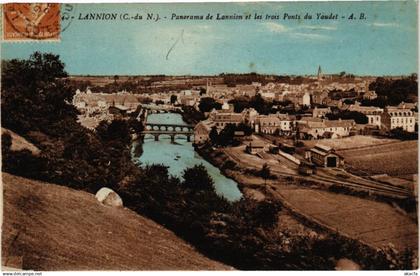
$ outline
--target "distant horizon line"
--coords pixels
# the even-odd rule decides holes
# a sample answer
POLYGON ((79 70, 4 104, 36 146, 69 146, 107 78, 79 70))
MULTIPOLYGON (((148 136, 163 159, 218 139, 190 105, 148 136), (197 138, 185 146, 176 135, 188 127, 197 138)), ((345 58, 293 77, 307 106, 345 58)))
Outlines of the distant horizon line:
MULTIPOLYGON (((211 74, 207 75, 203 74, 178 74, 180 75, 174 74, 173 75, 167 74, 72 74, 68 73, 68 77, 112 77, 116 76, 123 77, 152 77, 156 76, 173 77, 221 77, 222 74, 227 75, 248 75, 253 74, 262 76, 266 76, 299 77, 317 77, 317 74, 301 74, 303 75, 295 74, 271 74, 251 72, 244 73, 227 73, 211 74)), ((368 75, 362 74, 358 75, 351 73, 346 72, 346 76, 351 75, 355 77, 408 77, 419 73, 415 72, 403 74, 385 75, 368 75)), ((338 73, 324 73, 321 75, 328 76, 339 76, 340 72, 338 73)))

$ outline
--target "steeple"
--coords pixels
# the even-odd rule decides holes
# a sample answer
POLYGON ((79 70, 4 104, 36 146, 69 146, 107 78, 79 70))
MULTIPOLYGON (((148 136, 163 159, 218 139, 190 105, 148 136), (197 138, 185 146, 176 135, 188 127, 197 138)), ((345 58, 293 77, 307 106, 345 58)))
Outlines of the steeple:
POLYGON ((322 70, 320 64, 318 68, 318 73, 317 74, 318 80, 321 80, 322 76, 322 70))

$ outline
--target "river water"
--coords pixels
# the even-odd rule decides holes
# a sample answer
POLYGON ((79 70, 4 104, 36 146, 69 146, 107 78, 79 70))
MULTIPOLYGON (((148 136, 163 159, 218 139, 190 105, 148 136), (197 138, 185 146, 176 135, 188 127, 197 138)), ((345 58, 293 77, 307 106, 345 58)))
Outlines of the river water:
MULTIPOLYGON (((234 201, 241 198, 241 193, 236 182, 224 176, 219 169, 208 162, 195 152, 191 142, 187 142, 186 137, 180 135, 176 136, 175 143, 171 143, 170 136, 160 135, 159 141, 155 141, 153 136, 145 135, 143 146, 143 152, 138 159, 142 165, 151 164, 162 164, 169 167, 169 173, 178 177, 182 177, 182 172, 187 168, 200 164, 204 165, 210 175, 213 179, 215 186, 216 192, 230 201, 234 201)), ((151 114, 147 116, 147 123, 187 124, 183 120, 181 114, 171 113, 162 113, 160 114, 151 114)))

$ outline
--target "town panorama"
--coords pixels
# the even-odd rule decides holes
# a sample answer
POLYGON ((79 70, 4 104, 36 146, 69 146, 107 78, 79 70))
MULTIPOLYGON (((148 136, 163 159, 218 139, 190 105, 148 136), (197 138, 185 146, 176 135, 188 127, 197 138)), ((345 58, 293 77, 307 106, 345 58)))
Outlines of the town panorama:
POLYGON ((418 263, 418 28, 417 1, 327 2, 204 3, 154 4, 138 3, 96 4, 11 3, 2 5, 1 130, 3 208, 2 227, 2 270, 9 270, 11 275, 41 274, 45 271, 186 271, 274 270, 303 272, 317 270, 390 270, 401 275, 417 275, 418 263))

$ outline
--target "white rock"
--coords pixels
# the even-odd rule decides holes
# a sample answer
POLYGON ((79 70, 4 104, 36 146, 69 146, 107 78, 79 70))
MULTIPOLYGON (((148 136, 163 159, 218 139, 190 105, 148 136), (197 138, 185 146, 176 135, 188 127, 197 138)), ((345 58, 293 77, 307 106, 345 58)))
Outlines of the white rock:
POLYGON ((351 260, 346 258, 341 258, 343 259, 338 260, 336 264, 335 270, 343 270, 347 271, 352 270, 359 270, 361 269, 360 265, 351 260))
POLYGON ((105 187, 103 188, 102 188, 97 192, 95 196, 97 200, 105 205, 116 207, 121 207, 123 206, 123 202, 119 195, 111 189, 105 187))

